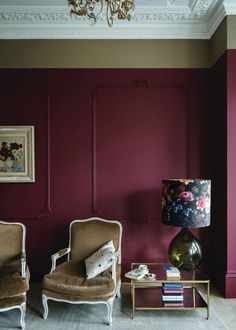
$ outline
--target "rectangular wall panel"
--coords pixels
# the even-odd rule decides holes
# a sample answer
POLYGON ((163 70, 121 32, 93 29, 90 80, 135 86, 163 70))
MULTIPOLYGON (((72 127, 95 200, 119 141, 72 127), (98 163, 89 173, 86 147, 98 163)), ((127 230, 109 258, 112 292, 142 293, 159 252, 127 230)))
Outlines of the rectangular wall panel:
POLYGON ((156 86, 127 87, 115 87, 99 88, 94 95, 95 100, 94 127, 95 137, 94 141, 95 155, 95 208, 99 214, 134 217, 161 218, 161 180, 167 178, 186 178, 187 158, 187 106, 186 95, 184 89, 178 86, 156 86))

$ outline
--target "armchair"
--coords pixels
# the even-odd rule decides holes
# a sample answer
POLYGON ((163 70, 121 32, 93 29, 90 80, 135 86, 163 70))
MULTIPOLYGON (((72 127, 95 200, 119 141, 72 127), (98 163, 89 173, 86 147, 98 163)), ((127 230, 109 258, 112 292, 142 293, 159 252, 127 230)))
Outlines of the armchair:
POLYGON ((0 221, 0 312, 2 312, 17 308, 20 309, 21 315, 20 323, 23 330, 25 326, 26 298, 26 293, 29 289, 29 282, 30 274, 26 264, 25 243, 26 230, 24 225, 20 223, 12 223, 0 221))
POLYGON ((110 221, 95 217, 82 220, 75 220, 70 224, 69 231, 69 247, 61 250, 51 256, 52 261, 52 265, 50 273, 44 276, 43 285, 42 301, 44 308, 44 320, 48 315, 48 300, 52 300, 77 304, 106 304, 108 312, 108 324, 111 325, 112 321, 112 316, 113 302, 116 295, 120 298, 121 274, 121 248, 122 226, 118 221, 110 221), (115 251, 112 255, 111 268, 111 274, 107 271, 92 278, 86 278, 86 267, 85 260, 109 241, 113 242, 115 251), (68 260, 57 265, 58 259, 66 255, 68 260))

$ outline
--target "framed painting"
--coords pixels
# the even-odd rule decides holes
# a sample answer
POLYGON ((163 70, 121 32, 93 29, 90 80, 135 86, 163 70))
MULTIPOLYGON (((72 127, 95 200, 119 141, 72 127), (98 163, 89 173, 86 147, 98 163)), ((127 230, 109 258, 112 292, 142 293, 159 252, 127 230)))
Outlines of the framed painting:
POLYGON ((34 126, 0 126, 0 183, 35 182, 35 166, 34 143, 34 126))

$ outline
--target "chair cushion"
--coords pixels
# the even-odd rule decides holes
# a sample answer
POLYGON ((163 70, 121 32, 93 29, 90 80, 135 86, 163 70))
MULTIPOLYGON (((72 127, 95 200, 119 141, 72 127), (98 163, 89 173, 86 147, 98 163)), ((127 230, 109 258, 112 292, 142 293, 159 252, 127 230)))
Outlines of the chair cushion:
MULTIPOLYGON (((67 261, 57 266, 56 270, 52 273, 44 276, 43 284, 43 288, 47 290, 47 295, 49 295, 48 291, 65 295, 67 295, 67 300, 76 300, 92 300, 101 299, 108 296, 113 294, 115 289, 115 284, 111 277, 107 276, 97 276, 91 279, 86 279, 85 263, 76 261, 67 261)), ((118 278, 120 278, 120 270, 117 275, 118 278)))
POLYGON ((30 275, 28 270, 27 272, 26 280, 22 278, 19 271, 14 271, 5 273, 4 271, 3 273, 1 267, 0 270, 0 299, 8 298, 11 297, 22 294, 29 290, 29 279, 30 275))
POLYGON ((0 309, 3 308, 7 308, 18 305, 23 304, 21 303, 26 302, 26 295, 22 294, 23 295, 20 295, 9 298, 0 299, 0 309))
POLYGON ((115 250, 114 246, 112 241, 109 241, 100 248, 90 256, 89 257, 85 259, 86 271, 86 279, 90 279, 96 276, 109 268, 112 264, 112 258, 114 254, 115 250))

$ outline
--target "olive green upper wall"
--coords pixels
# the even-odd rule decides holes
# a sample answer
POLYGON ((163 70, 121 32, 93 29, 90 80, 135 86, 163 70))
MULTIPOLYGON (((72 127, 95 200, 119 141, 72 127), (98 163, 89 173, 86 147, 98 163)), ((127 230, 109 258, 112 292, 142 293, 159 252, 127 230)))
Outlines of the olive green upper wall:
POLYGON ((210 41, 210 53, 211 65, 213 65, 217 60, 225 51, 227 49, 236 49, 236 40, 235 36, 236 32, 236 15, 230 15, 225 18, 220 25, 214 34, 210 41))
POLYGON ((0 68, 207 68, 211 67, 224 52, 227 49, 236 49, 236 40, 235 36, 236 26, 236 16, 227 16, 220 25, 211 40, 0 40, 0 68))
POLYGON ((208 54, 209 50, 208 41, 200 40, 0 40, 0 67, 5 68, 202 68, 209 67, 209 58, 208 54))
POLYGON ((209 42, 210 47, 209 51, 210 51, 209 55, 211 63, 212 66, 217 60, 225 51, 227 48, 227 18, 225 18, 220 25, 214 34, 209 42))
POLYGON ((236 15, 232 16, 228 16, 227 19, 227 49, 236 49, 236 15))

